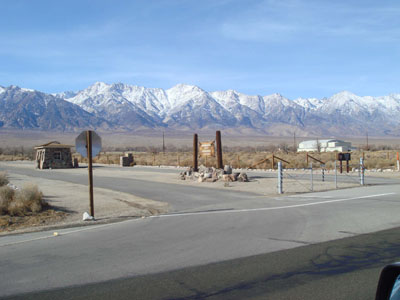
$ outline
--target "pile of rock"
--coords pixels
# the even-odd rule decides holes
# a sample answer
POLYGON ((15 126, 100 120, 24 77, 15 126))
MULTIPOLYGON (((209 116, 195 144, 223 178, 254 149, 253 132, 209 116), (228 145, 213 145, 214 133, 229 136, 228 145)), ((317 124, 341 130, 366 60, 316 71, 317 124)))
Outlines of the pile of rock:
POLYGON ((236 181, 245 182, 249 181, 246 173, 243 172, 233 173, 231 166, 227 165, 222 169, 217 169, 213 167, 206 167, 202 165, 196 173, 192 167, 185 171, 180 173, 179 178, 182 180, 194 180, 200 182, 214 182, 219 181, 232 182, 236 181))

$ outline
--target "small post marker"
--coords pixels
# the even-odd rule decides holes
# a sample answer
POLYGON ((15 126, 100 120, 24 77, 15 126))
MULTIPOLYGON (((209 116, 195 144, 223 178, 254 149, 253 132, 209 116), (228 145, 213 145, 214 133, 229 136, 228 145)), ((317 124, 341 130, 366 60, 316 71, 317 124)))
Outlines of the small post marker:
POLYGON ((283 192, 283 177, 282 166, 282 162, 279 161, 278 164, 278 194, 282 194, 283 192))
POLYGON ((310 179, 311 187, 311 191, 313 191, 313 165, 311 161, 310 166, 310 179))
POLYGON ((365 180, 364 174, 365 176, 364 169, 364 161, 362 157, 360 159, 360 164, 359 168, 360 172, 360 185, 362 185, 362 187, 365 183, 364 179, 365 180))

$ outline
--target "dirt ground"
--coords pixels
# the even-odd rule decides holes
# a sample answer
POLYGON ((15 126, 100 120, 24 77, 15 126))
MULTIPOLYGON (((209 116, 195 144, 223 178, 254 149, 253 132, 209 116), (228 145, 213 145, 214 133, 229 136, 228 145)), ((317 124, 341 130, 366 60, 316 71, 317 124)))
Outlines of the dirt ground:
MULTIPOLYGON (((96 221, 82 221, 82 214, 89 211, 88 186, 59 181, 14 174, 10 171, 9 176, 10 183, 22 188, 26 184, 31 183, 36 184, 43 193, 45 200, 50 206, 40 214, 19 218, 0 217, 0 235, 3 234, 41 230, 52 228, 74 226, 112 222, 128 218, 143 217, 168 212, 168 203, 141 198, 133 195, 95 187, 94 191, 96 200, 95 211, 96 221)), ((94 176, 103 176, 119 178, 127 178, 166 183, 218 189, 225 189, 255 193, 265 196, 277 196, 277 184, 276 171, 263 171, 267 174, 271 174, 271 178, 260 177, 255 173, 261 171, 242 170, 249 176, 250 182, 199 182, 191 180, 183 180, 179 179, 178 173, 158 172, 159 167, 131 168, 122 168, 116 165, 102 165, 98 168, 94 167, 94 176)), ((284 171, 283 191, 285 195, 317 191, 336 189, 334 182, 322 182, 322 175, 320 170, 315 170, 313 174, 313 182, 311 187, 309 170, 284 171), (296 173, 299 178, 291 177, 296 173)), ((23 169, 34 169, 34 163, 25 161, 15 161, 13 162, 0 162, 0 165, 6 169, 8 165, 23 169)), ((365 177, 369 176, 395 178, 400 178, 400 172, 367 172, 365 177)), ((339 181, 337 188, 349 188, 359 186, 359 181, 353 177, 345 183, 339 181)), ((87 168, 56 170, 61 172, 87 175, 87 168)), ((180 171, 186 170, 184 168, 162 167, 180 171)), ((333 171, 325 173, 332 176, 333 171)), ((348 174, 356 176, 358 172, 348 174)), ((348 176, 346 173, 338 176, 348 176)))

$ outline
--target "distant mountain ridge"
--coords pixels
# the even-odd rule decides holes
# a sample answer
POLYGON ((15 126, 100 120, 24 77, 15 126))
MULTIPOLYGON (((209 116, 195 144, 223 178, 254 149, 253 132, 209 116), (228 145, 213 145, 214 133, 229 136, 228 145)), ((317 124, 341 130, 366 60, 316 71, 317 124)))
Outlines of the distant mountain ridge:
POLYGON ((50 130, 71 131, 86 127, 94 127, 108 129, 113 125, 103 119, 99 118, 76 105, 49 94, 42 93, 37 91, 16 87, 18 86, 11 86, 7 88, 0 88, 0 127, 20 129, 31 129, 50 130))
POLYGON ((106 130, 129 130, 154 129, 158 128, 189 131, 198 130, 227 129, 239 132, 244 130, 275 135, 290 135, 294 133, 315 135, 364 135, 367 130, 369 134, 398 136, 400 127, 400 93, 379 97, 362 97, 346 91, 338 93, 329 98, 318 99, 314 98, 301 98, 290 100, 279 94, 263 96, 256 95, 250 96, 233 90, 208 92, 194 85, 179 84, 169 89, 149 88, 119 83, 109 84, 98 82, 79 92, 67 92, 56 94, 47 94, 14 86, 0 88, 0 127, 9 128, 51 130, 76 130, 84 128, 92 128, 106 130))

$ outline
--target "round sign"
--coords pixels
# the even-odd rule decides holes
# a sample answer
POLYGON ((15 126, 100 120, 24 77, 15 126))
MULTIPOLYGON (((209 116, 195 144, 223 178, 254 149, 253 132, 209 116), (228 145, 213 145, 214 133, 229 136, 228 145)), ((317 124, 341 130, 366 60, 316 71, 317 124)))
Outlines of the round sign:
MULTIPOLYGON (((83 157, 87 157, 87 132, 89 131, 84 131, 76 138, 75 143, 76 151, 82 155, 83 157)), ((94 131, 91 131, 92 137, 92 157, 94 157, 101 152, 101 139, 99 135, 94 131)))

